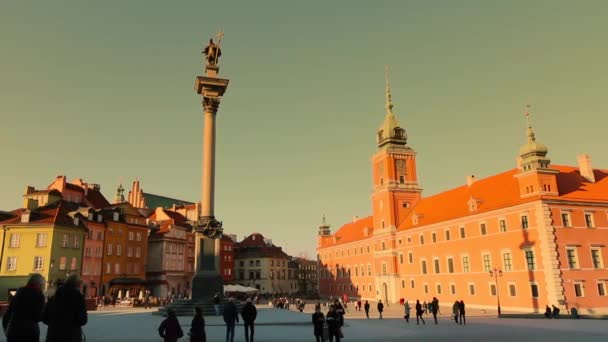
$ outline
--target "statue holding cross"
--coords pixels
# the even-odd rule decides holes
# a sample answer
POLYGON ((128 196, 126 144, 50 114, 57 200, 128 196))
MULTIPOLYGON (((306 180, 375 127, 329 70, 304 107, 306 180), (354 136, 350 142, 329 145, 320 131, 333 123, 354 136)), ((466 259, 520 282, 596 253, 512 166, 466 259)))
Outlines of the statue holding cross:
POLYGON ((217 35, 218 39, 217 45, 212 38, 209 40, 209 44, 203 49, 203 54, 205 54, 206 64, 210 66, 216 66, 218 62, 218 59, 221 55, 220 43, 223 36, 223 32, 221 28, 217 35))

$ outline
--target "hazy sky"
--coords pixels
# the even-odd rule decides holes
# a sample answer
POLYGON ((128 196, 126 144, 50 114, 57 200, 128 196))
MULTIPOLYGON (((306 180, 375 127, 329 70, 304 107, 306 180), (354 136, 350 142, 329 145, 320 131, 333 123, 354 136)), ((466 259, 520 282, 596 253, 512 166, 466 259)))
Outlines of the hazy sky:
POLYGON ((100 184, 106 197, 112 199, 120 179, 129 190, 134 177, 139 177, 144 191, 196 201, 200 198, 202 107, 193 87, 195 76, 202 73, 202 45, 222 26, 225 32, 220 75, 232 80, 218 112, 216 217, 224 221, 225 231, 240 235, 259 231, 291 253, 314 252, 317 228, 324 210, 334 230, 354 216, 371 214, 371 185, 370 158, 376 149, 375 136, 384 114, 384 64, 390 65, 395 113, 408 132, 410 145, 418 152, 418 173, 426 196, 463 184, 468 173, 483 177, 514 167, 517 152, 525 137, 524 105, 530 102, 538 140, 548 145, 553 163, 575 165, 577 153, 588 152, 595 167, 608 168, 607 142, 608 30, 607 1, 210 1, 1 1, 0 9, 0 210, 11 210, 21 205, 21 196, 27 184, 45 188, 58 173, 100 184))

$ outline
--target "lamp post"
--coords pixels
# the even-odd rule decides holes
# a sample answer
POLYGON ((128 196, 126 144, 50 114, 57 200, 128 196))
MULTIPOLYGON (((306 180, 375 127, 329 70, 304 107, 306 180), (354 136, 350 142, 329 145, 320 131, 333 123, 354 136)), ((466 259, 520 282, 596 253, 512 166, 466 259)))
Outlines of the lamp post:
POLYGON ((490 277, 494 277, 497 299, 497 308, 499 318, 501 314, 500 298, 499 295, 498 283, 497 281, 498 277, 502 277, 503 271, 495 267, 493 269, 489 271, 489 273, 490 277))

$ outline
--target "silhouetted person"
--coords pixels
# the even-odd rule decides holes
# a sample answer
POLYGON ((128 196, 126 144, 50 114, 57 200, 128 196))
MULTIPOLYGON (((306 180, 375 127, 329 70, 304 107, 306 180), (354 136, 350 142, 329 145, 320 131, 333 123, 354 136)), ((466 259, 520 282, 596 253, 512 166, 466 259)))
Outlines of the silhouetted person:
POLYGON ((364 306, 364 309, 367 319, 369 319, 369 315, 370 305, 366 299, 364 306))
POLYGON ((45 299, 42 291, 45 281, 41 275, 36 273, 31 275, 26 285, 18 289, 15 295, 10 301, 9 306, 2 319, 2 323, 7 340, 7 342, 38 342, 40 333, 38 322, 42 320, 42 315, 45 299))
POLYGON ((330 308, 327 314, 327 319, 326 317, 328 327, 329 337, 329 342, 333 342, 335 337, 335 342, 340 342, 340 334, 341 336, 340 328, 341 324, 340 323, 340 315, 337 313, 334 305, 330 305, 330 308))
POLYGON ((455 321, 456 324, 460 323, 459 322, 459 302, 456 300, 453 305, 452 307, 452 311, 453 317, 455 321))
POLYGON ((83 336, 82 327, 88 322, 88 317, 84 298, 79 289, 81 284, 81 280, 77 274, 70 274, 66 280, 65 284, 57 289, 54 296, 50 299, 43 313, 43 322, 48 325, 46 342, 81 342, 83 336))
POLYGON ((435 324, 438 324, 437 318, 437 314, 439 309, 438 299, 435 297, 433 297, 432 304, 432 313, 434 320, 435 324))
POLYGON ((560 317, 559 316, 560 309, 554 305, 552 305, 553 308, 552 317, 556 319, 560 317))
POLYGON ((235 324, 239 322, 237 309, 233 299, 230 298, 228 303, 224 306, 223 318, 226 325, 226 342, 234 342, 234 334, 235 324))
POLYGON ((219 293, 216 293, 213 298, 213 302, 214 306, 215 315, 218 316, 220 315, 220 297, 219 293))
POLYGON ((465 306, 465 304, 463 300, 461 300, 459 304, 459 321, 461 325, 466 325, 465 306))
POLYGON ((245 333, 245 338, 246 342, 254 342, 254 322, 257 316, 257 311, 256 307, 252 303, 252 299, 248 298, 246 303, 242 310, 241 315, 244 323, 245 333))
POLYGON ((175 342, 184 335, 180 325, 175 312, 171 309, 167 309, 167 318, 162 321, 158 329, 159 334, 163 339, 164 342, 175 342))
POLYGON ((382 315, 384 307, 384 305, 380 299, 377 305, 377 309, 379 313, 379 319, 383 319, 383 315, 382 315))
POLYGON ((546 306, 545 312, 544 314, 545 318, 551 318, 552 312, 551 308, 547 305, 546 306))
POLYGON ((405 298, 404 303, 404 319, 405 319, 407 323, 409 323, 410 313, 411 309, 408 301, 405 298))
POLYGON ((321 311, 320 307, 315 307, 315 313, 312 314, 312 321, 314 328, 314 334, 316 341, 317 342, 323 342, 323 329, 325 321, 325 317, 321 311))
POLYGON ((418 299, 415 306, 416 314, 417 325, 419 325, 419 320, 422 320, 423 324, 425 324, 425 322, 423 318, 423 314, 424 312, 422 304, 421 305, 418 299))
POLYGON ((195 314, 192 320, 189 334, 190 336, 190 342, 206 342, 205 322, 202 309, 201 307, 197 306, 195 309, 195 314))

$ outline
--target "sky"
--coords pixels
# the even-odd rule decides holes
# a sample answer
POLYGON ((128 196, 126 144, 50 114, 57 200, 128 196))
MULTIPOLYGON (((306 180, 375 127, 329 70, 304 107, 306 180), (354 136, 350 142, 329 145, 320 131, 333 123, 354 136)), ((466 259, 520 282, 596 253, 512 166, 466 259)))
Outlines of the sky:
POLYGON ((200 200, 203 115, 200 99, 193 89, 195 76, 203 74, 202 46, 222 28, 224 32, 220 76, 231 79, 217 116, 216 193, 216 217, 224 222, 225 232, 242 236, 258 231, 290 254, 314 256, 317 228, 324 212, 334 231, 349 220, 371 214, 371 156, 376 150, 375 133, 384 116, 384 66, 389 65, 395 114, 408 133, 408 144, 417 151, 418 174, 426 197, 464 184, 466 175, 489 176, 515 167, 518 149, 525 141, 524 105, 530 104, 537 140, 547 145, 553 164, 576 165, 577 154, 590 153, 594 167, 608 168, 606 125, 608 121, 608 46, 606 42, 608 2, 602 1, 287 1, 0 1, 0 211, 19 208, 26 184, 44 189, 59 174, 99 184, 109 200, 120 182, 129 190, 134 179, 139 177, 143 191, 193 201, 200 200))

